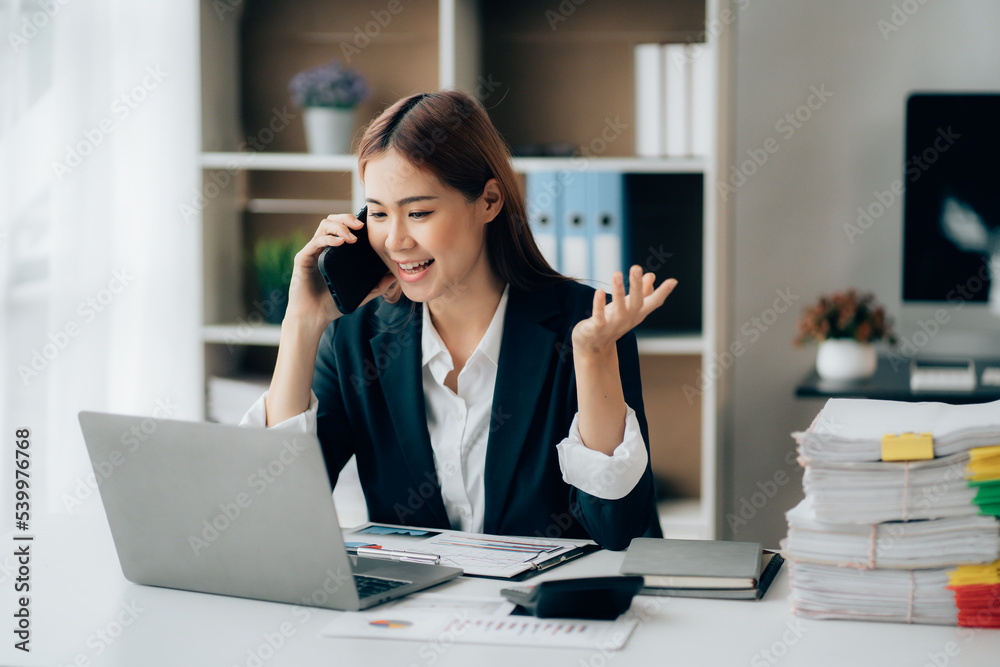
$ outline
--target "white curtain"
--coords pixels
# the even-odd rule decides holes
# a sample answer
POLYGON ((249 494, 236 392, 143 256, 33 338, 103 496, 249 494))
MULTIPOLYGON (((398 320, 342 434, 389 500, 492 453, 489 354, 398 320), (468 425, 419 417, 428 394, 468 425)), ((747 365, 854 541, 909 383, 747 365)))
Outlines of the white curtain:
POLYGON ((178 212, 200 185, 200 142, 198 4, 195 0, 0 0, 0 32, 5 38, 0 59, 0 300, 3 376, 0 388, 0 434, 9 440, 15 428, 31 428, 36 510, 43 510, 37 494, 40 488, 48 510, 87 512, 100 508, 76 414, 83 409, 188 419, 201 417, 201 234, 197 223, 186 223, 178 212))

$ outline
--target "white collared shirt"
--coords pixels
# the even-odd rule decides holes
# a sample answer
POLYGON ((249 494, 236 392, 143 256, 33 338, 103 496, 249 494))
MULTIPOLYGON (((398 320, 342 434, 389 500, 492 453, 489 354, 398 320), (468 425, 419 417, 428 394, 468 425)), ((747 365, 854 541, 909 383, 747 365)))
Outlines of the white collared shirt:
MULTIPOLYGON (((504 291, 487 331, 457 377, 457 394, 444 385, 445 376, 454 368, 451 356, 433 325, 428 309, 423 306, 422 347, 422 379, 428 428, 441 494, 452 528, 481 533, 484 523, 485 497, 484 475, 491 414, 509 290, 509 285, 504 291)), ((578 427, 578 413, 574 418, 566 438, 556 445, 563 480, 591 495, 610 500, 622 498, 633 489, 645 470, 648 457, 634 411, 626 405, 625 436, 610 457, 583 444, 578 427)), ((307 411, 272 427, 315 433, 318 401, 313 393, 307 411)), ((264 427, 266 423, 265 393, 244 416, 241 425, 264 427)))

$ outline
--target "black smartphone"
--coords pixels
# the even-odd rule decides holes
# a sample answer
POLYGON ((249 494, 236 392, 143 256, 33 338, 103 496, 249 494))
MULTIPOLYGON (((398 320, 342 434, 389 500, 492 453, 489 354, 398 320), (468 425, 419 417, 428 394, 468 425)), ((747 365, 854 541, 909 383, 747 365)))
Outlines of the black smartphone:
POLYGON ((335 247, 326 247, 320 254, 318 260, 318 269, 329 289, 339 311, 343 314, 348 314, 354 311, 389 271, 386 265, 372 247, 368 237, 367 216, 367 205, 356 216, 359 221, 366 223, 360 230, 351 229, 357 240, 353 243, 344 243, 335 247))

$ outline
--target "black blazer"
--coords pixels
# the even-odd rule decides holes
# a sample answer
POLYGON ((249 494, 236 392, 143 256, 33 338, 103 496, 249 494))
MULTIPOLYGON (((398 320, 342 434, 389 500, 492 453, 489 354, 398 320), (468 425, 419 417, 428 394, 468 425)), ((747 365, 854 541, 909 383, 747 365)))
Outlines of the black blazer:
MULTIPOLYGON (((486 456, 484 533, 544 537, 590 538, 609 549, 623 550, 636 535, 660 536, 650 464, 628 496, 614 501, 596 498, 562 481, 556 445, 567 436, 577 405, 571 334, 574 325, 592 314, 593 289, 574 282, 564 282, 530 293, 510 287, 501 345, 486 456)), ((352 314, 338 319, 327 328, 320 342, 312 387, 319 400, 317 427, 332 485, 351 454, 355 455, 371 521, 437 528, 450 527, 438 482, 427 425, 422 385, 421 304, 390 304, 378 298, 352 314)), ((625 402, 635 411, 648 452, 648 430, 644 411, 635 335, 630 332, 617 343, 625 402)))

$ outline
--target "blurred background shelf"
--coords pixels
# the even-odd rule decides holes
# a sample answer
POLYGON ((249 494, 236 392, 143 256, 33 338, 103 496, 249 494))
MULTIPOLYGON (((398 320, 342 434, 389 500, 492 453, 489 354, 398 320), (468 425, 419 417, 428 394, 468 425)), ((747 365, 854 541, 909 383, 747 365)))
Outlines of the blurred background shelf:
MULTIPOLYGON (((649 157, 608 157, 579 155, 564 157, 544 156, 514 157, 512 163, 515 170, 520 173, 561 170, 574 171, 611 171, 635 173, 702 173, 709 161, 703 157, 655 158, 649 157)), ((201 165, 207 169, 230 169, 272 171, 354 171, 357 166, 357 155, 318 155, 306 153, 247 152, 202 152, 201 165)))
POLYGON ((705 350, 705 340, 702 336, 664 335, 641 334, 637 338, 639 355, 700 354, 705 350))
POLYGON ((707 520, 704 514, 704 508, 700 499, 684 498, 677 499, 666 499, 658 502, 657 508, 661 526, 665 538, 682 539, 712 539, 705 531, 707 520))
POLYGON ((201 154, 201 166, 206 169, 235 170, 300 171, 354 171, 357 166, 357 155, 323 155, 304 153, 283 153, 256 151, 245 152, 206 152, 201 154))
POLYGON ((278 346, 280 338, 280 324, 252 324, 248 323, 239 325, 209 325, 203 327, 203 341, 207 343, 233 345, 278 346))

